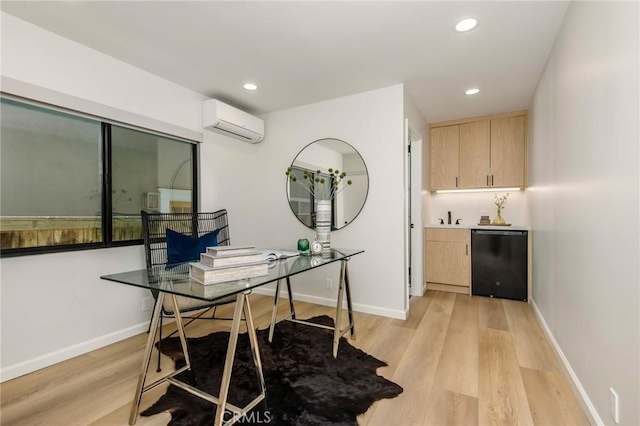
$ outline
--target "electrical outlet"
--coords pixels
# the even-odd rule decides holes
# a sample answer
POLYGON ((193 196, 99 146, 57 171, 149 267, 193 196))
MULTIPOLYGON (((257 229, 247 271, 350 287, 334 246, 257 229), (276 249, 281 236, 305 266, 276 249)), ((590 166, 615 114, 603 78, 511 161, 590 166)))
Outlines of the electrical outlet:
POLYGON ((151 310, 151 309, 153 305, 153 299, 150 297, 146 297, 148 298, 143 298, 141 301, 141 310, 144 311, 142 312, 151 310))
POLYGON ((327 278, 326 281, 326 289, 330 290, 333 289, 333 280, 331 278, 327 278))
POLYGON ((615 392, 613 388, 609 388, 610 393, 609 397, 610 415, 613 420, 614 420, 615 424, 619 424, 619 401, 617 393, 615 392))

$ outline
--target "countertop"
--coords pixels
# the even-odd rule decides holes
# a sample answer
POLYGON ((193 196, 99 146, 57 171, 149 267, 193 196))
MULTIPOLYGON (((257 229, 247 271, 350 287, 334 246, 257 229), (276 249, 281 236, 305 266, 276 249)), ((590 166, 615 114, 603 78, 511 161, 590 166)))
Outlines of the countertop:
POLYGON ((468 224, 462 224, 458 225, 452 224, 451 225, 445 224, 430 224, 428 225, 424 225, 425 228, 430 228, 439 229, 437 228, 446 229, 476 229, 491 230, 510 231, 508 230, 517 231, 529 231, 530 229, 524 226, 517 226, 513 225, 509 226, 481 226, 476 224, 472 225, 468 224))

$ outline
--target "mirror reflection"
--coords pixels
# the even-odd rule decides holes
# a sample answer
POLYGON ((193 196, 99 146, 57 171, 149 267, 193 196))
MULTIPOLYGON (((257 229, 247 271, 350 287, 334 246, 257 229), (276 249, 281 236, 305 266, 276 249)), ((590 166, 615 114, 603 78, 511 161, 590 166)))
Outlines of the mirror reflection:
POLYGON ((295 158, 291 166, 290 174, 296 177, 296 181, 287 178, 287 195, 291 209, 300 222, 310 228, 315 230, 316 209, 315 204, 316 200, 332 198, 331 221, 331 229, 335 230, 343 228, 354 220, 363 208, 368 192, 368 174, 364 161, 356 149, 342 140, 330 138, 316 140, 303 148, 295 158), (304 177, 306 169, 308 178, 315 182, 309 191, 309 180, 304 177), (328 169, 339 170, 339 175, 329 173, 328 169), (334 184, 341 179, 339 185, 334 188, 334 184))

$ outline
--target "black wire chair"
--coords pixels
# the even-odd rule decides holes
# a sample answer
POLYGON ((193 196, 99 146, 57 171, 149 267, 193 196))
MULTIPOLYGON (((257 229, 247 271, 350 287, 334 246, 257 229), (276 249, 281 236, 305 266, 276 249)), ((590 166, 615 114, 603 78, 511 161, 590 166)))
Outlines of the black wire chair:
MULTIPOLYGON (((230 244, 229 229, 227 211, 223 209, 212 213, 155 213, 141 212, 146 264, 148 269, 163 269, 167 262, 167 251, 166 230, 168 229, 194 238, 198 238, 208 233, 218 230, 217 241, 218 246, 225 246, 230 244)), ((209 302, 176 295, 181 316, 189 320, 185 326, 197 319, 223 319, 215 317, 215 310, 218 306, 236 302, 236 297, 232 296, 213 302, 209 302), (201 317, 209 310, 213 311, 211 317, 201 317)), ((157 371, 161 371, 160 362, 160 351, 162 343, 162 320, 166 317, 174 317, 174 309, 170 299, 165 299, 160 315, 158 347, 158 364, 157 371)), ((151 290, 157 304, 158 292, 151 290)), ((164 337, 170 337, 175 331, 164 337)))

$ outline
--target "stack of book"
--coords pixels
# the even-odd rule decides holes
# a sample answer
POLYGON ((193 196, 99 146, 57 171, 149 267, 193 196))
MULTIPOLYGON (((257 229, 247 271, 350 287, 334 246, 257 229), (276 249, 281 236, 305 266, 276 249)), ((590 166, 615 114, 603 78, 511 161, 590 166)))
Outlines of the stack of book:
POLYGON ((488 215, 482 215, 479 223, 477 224, 480 225, 490 225, 491 223, 491 222, 488 215))
POLYGON ((189 273, 191 278, 205 285, 266 275, 268 274, 268 262, 264 261, 261 252, 257 250, 252 246, 221 246, 217 247, 208 247, 206 252, 201 254, 199 262, 190 263, 189 273))

